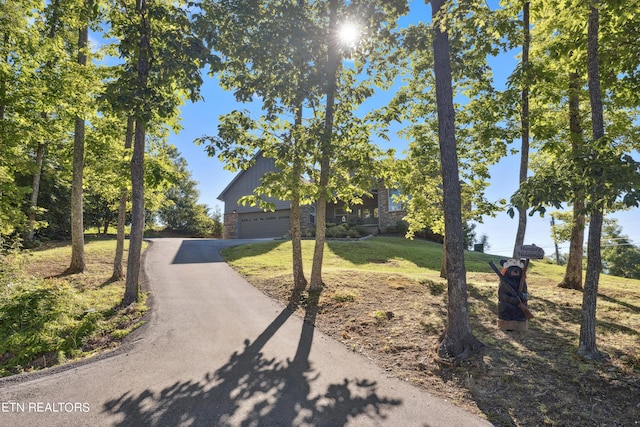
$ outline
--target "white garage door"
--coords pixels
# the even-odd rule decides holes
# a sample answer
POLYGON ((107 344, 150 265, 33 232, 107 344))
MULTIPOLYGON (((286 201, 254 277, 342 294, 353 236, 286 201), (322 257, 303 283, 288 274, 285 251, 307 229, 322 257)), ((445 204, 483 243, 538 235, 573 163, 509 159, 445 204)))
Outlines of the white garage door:
POLYGON ((243 239, 281 237, 289 233, 290 225, 290 210, 280 210, 282 211, 270 212, 246 213, 241 213, 238 218, 239 224, 239 238, 243 239))

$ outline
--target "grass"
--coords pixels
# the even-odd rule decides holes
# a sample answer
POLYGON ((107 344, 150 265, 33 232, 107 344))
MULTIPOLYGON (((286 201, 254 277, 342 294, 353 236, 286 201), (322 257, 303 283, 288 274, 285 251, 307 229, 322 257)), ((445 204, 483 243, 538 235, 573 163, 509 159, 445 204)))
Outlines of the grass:
MULTIPOLYGON (((601 275, 598 293, 597 322, 597 346, 609 358, 601 362, 581 360, 577 355, 581 316, 582 292, 557 288, 564 274, 564 268, 539 261, 531 262, 528 273, 530 307, 536 316, 525 333, 509 333, 496 328, 497 308, 497 278, 488 265, 489 261, 497 261, 499 257, 473 252, 465 253, 470 323, 475 336, 486 346, 461 364, 450 366, 439 361, 434 352, 446 323, 447 283, 439 277, 442 246, 431 242, 389 237, 377 237, 362 241, 327 242, 323 270, 324 289, 320 299, 316 326, 351 349, 376 362, 388 372, 481 415, 498 426, 529 425, 604 425, 619 426, 640 424, 640 407, 636 398, 640 393, 640 281, 601 275)), ((286 303, 292 287, 290 242, 264 242, 230 248, 223 253, 227 261, 253 284, 274 298, 286 303)), ((314 241, 303 241, 304 270, 310 272, 314 241)))
POLYGON ((86 273, 65 275, 71 256, 71 243, 48 243, 35 250, 1 256, 0 266, 0 377, 38 369, 89 356, 97 352, 117 346, 119 341, 134 329, 141 325, 140 319, 146 309, 144 302, 123 309, 119 308, 124 290, 124 281, 110 281, 116 240, 88 240, 85 245, 86 273))
MULTIPOLYGON (((424 240, 409 240, 392 237, 377 237, 373 239, 353 241, 331 241, 327 243, 324 259, 323 272, 336 273, 353 270, 363 270, 385 274, 397 273, 409 277, 439 277, 442 245, 424 240)), ((248 276, 255 275, 288 274, 290 269, 289 261, 291 257, 290 245, 281 241, 272 241, 248 244, 227 249, 224 254, 227 261, 248 276)), ((481 253, 468 252, 466 262, 467 271, 488 271, 488 261, 498 262, 499 257, 481 253)), ((303 241, 303 257, 305 270, 310 272, 314 241, 303 241)))

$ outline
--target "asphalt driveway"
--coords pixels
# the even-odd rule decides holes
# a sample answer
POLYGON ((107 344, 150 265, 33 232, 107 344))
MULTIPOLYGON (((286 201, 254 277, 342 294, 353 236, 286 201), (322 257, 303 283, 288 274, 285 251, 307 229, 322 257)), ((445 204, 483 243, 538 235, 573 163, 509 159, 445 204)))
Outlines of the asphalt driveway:
POLYGON ((154 239, 146 255, 144 265, 153 299, 147 325, 117 352, 87 362, 0 381, 0 426, 356 426, 470 426, 490 424, 387 374, 379 368, 318 331, 244 281, 219 257, 219 249, 240 241, 189 239, 154 239))

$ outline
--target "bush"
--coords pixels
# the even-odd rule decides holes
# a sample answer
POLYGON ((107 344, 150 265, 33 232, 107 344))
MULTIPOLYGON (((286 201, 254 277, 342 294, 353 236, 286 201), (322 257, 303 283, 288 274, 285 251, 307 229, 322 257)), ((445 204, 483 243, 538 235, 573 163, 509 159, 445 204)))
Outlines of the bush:
POLYGON ((388 227, 387 226, 386 232, 389 233, 395 233, 399 234, 404 235, 407 233, 409 227, 407 222, 403 220, 399 220, 401 221, 397 221, 395 225, 388 227))
POLYGON ((336 226, 330 227, 328 227, 326 231, 326 237, 335 238, 337 238, 346 237, 348 229, 346 224, 341 224, 336 226))
POLYGON ((61 308, 62 301, 69 297, 70 290, 63 286, 49 286, 41 280, 35 280, 30 283, 22 283, 11 290, 0 299, 0 354, 3 360, 0 366, 0 377, 7 374, 6 367, 14 365, 24 365, 39 355, 53 351, 64 350, 64 340, 60 338, 61 325, 68 326, 69 322, 61 308))
POLYGON ((366 226, 360 225, 342 223, 331 227, 327 226, 326 237, 331 238, 358 238, 363 237, 371 233, 369 231, 366 226))

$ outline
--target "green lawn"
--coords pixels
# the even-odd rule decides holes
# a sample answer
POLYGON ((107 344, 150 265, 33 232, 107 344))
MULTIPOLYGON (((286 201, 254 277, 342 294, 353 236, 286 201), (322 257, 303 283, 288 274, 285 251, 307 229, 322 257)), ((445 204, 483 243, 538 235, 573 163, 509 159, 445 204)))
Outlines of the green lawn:
MULTIPOLYGON (((395 237, 378 236, 367 240, 341 241, 327 241, 323 266, 323 272, 331 272, 349 270, 360 270, 369 272, 392 273, 400 273, 408 276, 439 275, 442 250, 442 244, 421 240, 411 240, 395 237)), ((287 241, 269 241, 232 247, 224 251, 224 256, 229 263, 247 275, 260 274, 288 274, 291 269, 291 244, 287 241)), ((467 272, 493 272, 488 265, 489 261, 497 262, 501 257, 476 252, 466 251, 465 258, 467 272)), ((310 272, 315 241, 305 240, 302 244, 305 271, 310 272)))

